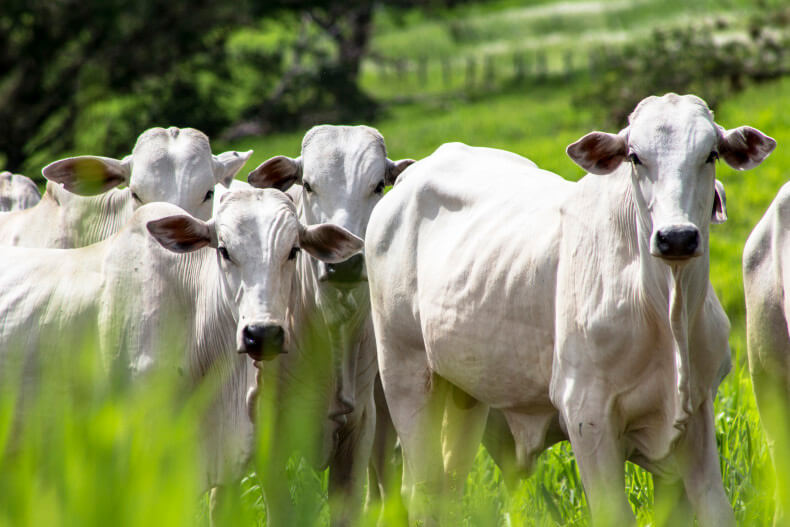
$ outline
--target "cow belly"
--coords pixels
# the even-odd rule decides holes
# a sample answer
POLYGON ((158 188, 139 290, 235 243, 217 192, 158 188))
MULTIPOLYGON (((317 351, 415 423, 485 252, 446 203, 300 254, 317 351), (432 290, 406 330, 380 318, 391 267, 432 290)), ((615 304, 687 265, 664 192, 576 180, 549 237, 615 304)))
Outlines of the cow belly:
POLYGON ((483 309, 474 312, 458 313, 452 319, 423 317, 425 343, 428 360, 433 371, 479 400, 495 407, 508 407, 528 405, 536 401, 547 402, 550 377, 553 345, 553 326, 549 320, 500 320, 499 324, 487 323, 498 319, 489 316, 483 309))

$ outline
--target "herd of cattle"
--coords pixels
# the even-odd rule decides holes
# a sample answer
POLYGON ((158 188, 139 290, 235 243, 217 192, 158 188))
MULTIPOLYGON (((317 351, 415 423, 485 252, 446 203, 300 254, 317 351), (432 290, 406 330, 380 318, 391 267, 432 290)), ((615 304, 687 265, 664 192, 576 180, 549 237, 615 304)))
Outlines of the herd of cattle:
MULTIPOLYGON (((150 129, 140 136, 131 154, 121 160, 84 155, 57 161, 42 169, 48 185, 42 197, 29 179, 5 172, 0 175, 0 295, 0 374, 16 366, 21 377, 20 413, 35 394, 43 356, 67 352, 84 342, 95 343, 107 374, 134 381, 152 370, 179 369, 193 389, 210 379, 221 379, 199 430, 206 485, 214 498, 242 475, 252 455, 256 421, 272 426, 268 464, 259 474, 266 499, 268 525, 287 525, 294 514, 285 467, 292 453, 303 455, 318 469, 328 467, 332 525, 353 524, 361 509, 366 476, 369 496, 388 497, 397 437, 403 458, 401 493, 411 524, 456 524, 454 503, 483 441, 509 481, 529 472, 540 452, 557 441, 570 440, 594 521, 616 525, 635 522, 624 491, 624 462, 630 460, 653 472, 657 488, 680 497, 676 509, 695 515, 700 525, 722 527, 736 522, 721 480, 712 406, 719 384, 730 368, 729 321, 709 281, 709 225, 727 220, 724 188, 714 175, 718 158, 739 171, 760 165, 777 143, 752 127, 721 128, 701 98, 671 94, 641 101, 620 133, 591 132, 566 148, 569 157, 590 173, 574 184, 509 151, 448 143, 423 160, 389 160, 382 135, 370 127, 316 126, 305 134, 300 157, 274 156, 249 173, 247 184, 234 179, 253 152, 212 154, 207 136, 193 129, 150 129), (293 419, 314 421, 306 436, 293 419)), ((779 394, 790 404, 790 340, 784 286, 790 267, 790 187, 785 186, 751 235, 744 252, 749 358, 758 405, 779 394)), ((765 422, 769 436, 785 437, 780 424, 765 422)))

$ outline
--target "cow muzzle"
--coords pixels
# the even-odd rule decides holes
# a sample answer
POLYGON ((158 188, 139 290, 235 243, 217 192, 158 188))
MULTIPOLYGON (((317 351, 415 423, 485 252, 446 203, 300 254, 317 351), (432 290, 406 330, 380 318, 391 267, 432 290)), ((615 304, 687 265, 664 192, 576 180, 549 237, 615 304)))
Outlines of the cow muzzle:
POLYGON ((364 280, 363 274, 364 268, 364 258, 362 254, 357 254, 343 261, 335 264, 325 264, 326 272, 321 278, 322 281, 327 281, 336 285, 354 285, 364 280))
POLYGON ((666 260, 678 261, 687 260, 691 258, 700 256, 702 253, 701 238, 698 228, 690 224, 678 224, 663 227, 655 231, 651 239, 651 254, 666 260))
POLYGON ((244 327, 242 331, 242 349, 238 352, 248 354, 253 360, 258 361, 264 360, 266 361, 274 359, 279 355, 286 352, 284 348, 285 336, 285 332, 281 325, 276 325, 250 324, 244 327))

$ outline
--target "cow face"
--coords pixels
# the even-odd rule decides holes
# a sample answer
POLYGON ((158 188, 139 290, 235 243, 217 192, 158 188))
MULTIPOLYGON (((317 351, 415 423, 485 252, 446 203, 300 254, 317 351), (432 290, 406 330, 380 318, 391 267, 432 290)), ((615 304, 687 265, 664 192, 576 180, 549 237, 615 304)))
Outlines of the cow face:
POLYGON ((775 147, 775 141, 754 128, 742 127, 727 131, 718 126, 704 101, 694 96, 670 94, 661 97, 650 97, 642 101, 629 118, 630 125, 617 135, 594 131, 568 147, 567 154, 579 165, 595 174, 605 174, 613 171, 625 161, 629 165, 634 193, 641 219, 650 233, 649 246, 651 254, 664 260, 680 263, 703 254, 707 246, 708 227, 710 222, 722 223, 726 217, 723 186, 715 181, 715 162, 721 158, 735 168, 741 170, 759 165, 775 147))
POLYGON ((305 227, 299 223, 293 203, 281 191, 270 190, 245 190, 226 194, 218 207, 216 217, 207 222, 185 215, 172 216, 148 223, 148 230, 164 247, 175 252, 190 252, 207 246, 215 248, 221 276, 224 301, 231 303, 237 315, 236 343, 239 353, 247 353, 255 360, 269 359, 285 351, 286 319, 295 269, 295 256, 301 250, 324 262, 340 262, 361 250, 363 241, 340 227, 325 224, 305 227))
MULTIPOLYGON (((299 191, 304 213, 304 218, 309 225, 329 222, 343 227, 358 237, 363 237, 373 208, 382 197, 385 186, 392 184, 400 173, 414 161, 409 159, 393 162, 387 158, 383 137, 374 129, 364 126, 334 126, 325 125, 315 127, 306 133, 302 146, 302 155, 295 159, 278 156, 267 161, 251 172, 248 179, 251 184, 259 188, 274 187, 285 191, 295 183, 301 184, 299 191)), ((361 253, 344 262, 324 264, 321 268, 319 279, 335 285, 354 285, 365 279, 364 263, 361 253)))
POLYGON ((79 156, 56 161, 43 169, 43 175, 49 180, 63 184, 67 190, 79 195, 93 195, 123 184, 128 185, 134 208, 146 203, 161 201, 177 205, 199 219, 211 218, 214 187, 218 182, 227 186, 251 155, 251 151, 241 153, 232 151, 212 156, 208 139, 203 133, 195 129, 171 127, 167 129, 153 127, 140 135, 132 153, 121 160, 96 156, 79 156))

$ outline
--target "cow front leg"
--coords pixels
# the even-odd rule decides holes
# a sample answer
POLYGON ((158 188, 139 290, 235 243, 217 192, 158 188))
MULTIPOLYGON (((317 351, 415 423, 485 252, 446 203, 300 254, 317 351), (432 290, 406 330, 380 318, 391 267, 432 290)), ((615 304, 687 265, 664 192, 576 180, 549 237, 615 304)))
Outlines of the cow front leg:
POLYGON ((355 525, 362 507, 364 480, 370 456, 375 430, 376 412, 371 393, 370 399, 360 412, 350 415, 346 426, 338 430, 339 437, 329 467, 329 493, 331 525, 335 527, 355 525))
POLYGON ((719 457, 716 444, 712 401, 709 397, 691 417, 686 431, 676 448, 675 453, 689 500, 696 514, 700 527, 726 527, 735 526, 735 520, 732 508, 723 486, 719 463, 719 457))
POLYGON ((625 495, 625 453, 621 438, 621 431, 614 421, 612 405, 603 402, 607 399, 586 394, 572 397, 575 400, 585 400, 596 405, 592 410, 566 412, 564 416, 568 434, 578 466, 594 525, 599 526, 616 525, 620 526, 635 525, 635 518, 625 495))

